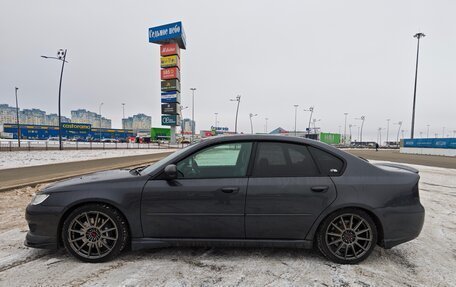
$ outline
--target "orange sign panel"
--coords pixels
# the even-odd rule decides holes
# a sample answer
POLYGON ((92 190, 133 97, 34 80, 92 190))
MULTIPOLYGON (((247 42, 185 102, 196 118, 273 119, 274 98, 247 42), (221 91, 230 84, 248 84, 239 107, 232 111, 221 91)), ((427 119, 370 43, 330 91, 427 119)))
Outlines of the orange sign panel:
POLYGON ((172 43, 170 44, 161 45, 160 48, 160 55, 163 56, 168 56, 175 55, 180 56, 180 51, 179 47, 177 43, 172 43))
POLYGON ((162 69, 161 72, 161 80, 178 79, 180 79, 180 72, 178 68, 176 67, 172 68, 162 69))

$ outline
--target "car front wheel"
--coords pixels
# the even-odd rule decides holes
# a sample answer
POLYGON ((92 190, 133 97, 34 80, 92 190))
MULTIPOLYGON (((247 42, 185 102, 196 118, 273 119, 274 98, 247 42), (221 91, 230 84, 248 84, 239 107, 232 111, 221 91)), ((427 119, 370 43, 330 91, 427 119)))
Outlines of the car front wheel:
POLYGON ((345 209, 335 212, 327 217, 320 226, 317 235, 317 245, 321 253, 329 259, 337 263, 346 264, 355 264, 360 262, 368 257, 375 247, 377 240, 377 229, 375 223, 367 213, 361 210, 355 209, 345 209))
POLYGON ((77 208, 69 214, 63 225, 62 232, 62 236, 65 247, 73 256, 83 261, 94 263, 108 261, 115 257, 123 250, 127 243, 128 235, 128 230, 126 221, 122 215, 115 209, 107 205, 99 204, 89 204, 77 208))

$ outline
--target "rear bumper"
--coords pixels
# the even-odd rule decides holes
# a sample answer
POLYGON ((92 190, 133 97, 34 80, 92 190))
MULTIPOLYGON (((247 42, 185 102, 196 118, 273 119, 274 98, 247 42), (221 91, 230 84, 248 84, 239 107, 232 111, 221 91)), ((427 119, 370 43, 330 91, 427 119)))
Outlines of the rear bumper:
POLYGON ((383 239, 380 245, 385 248, 389 249, 395 246, 412 240, 419 236, 423 226, 425 217, 425 212, 424 207, 420 204, 412 207, 398 207, 382 209, 381 215, 382 213, 383 235, 383 239))
POLYGON ((24 245, 28 247, 51 249, 57 249, 59 246, 58 233, 59 227, 59 223, 62 211, 62 207, 53 207, 37 205, 28 205, 26 209, 25 217, 29 227, 29 230, 25 239, 24 245))

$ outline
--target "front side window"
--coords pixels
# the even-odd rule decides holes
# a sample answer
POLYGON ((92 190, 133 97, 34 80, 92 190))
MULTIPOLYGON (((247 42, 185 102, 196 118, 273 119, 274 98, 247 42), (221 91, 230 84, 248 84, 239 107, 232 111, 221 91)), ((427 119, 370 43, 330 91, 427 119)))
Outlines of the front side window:
POLYGON ((275 142, 262 142, 258 144, 252 176, 257 177, 289 177, 320 176, 319 172, 306 146, 304 145, 275 142))
POLYGON ((237 143, 229 143, 216 145, 197 152, 177 163, 178 178, 188 179, 189 178, 221 178, 244 177, 246 174, 252 146, 252 142, 239 142, 237 143))

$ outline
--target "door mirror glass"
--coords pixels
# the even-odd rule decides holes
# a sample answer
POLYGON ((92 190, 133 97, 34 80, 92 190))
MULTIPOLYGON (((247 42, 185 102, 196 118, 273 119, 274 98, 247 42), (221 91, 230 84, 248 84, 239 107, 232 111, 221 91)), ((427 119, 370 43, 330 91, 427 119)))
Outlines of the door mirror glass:
POLYGON ((164 173, 166 177, 166 179, 176 179, 177 177, 177 169, 176 165, 172 164, 168 165, 167 165, 164 170, 164 173))

